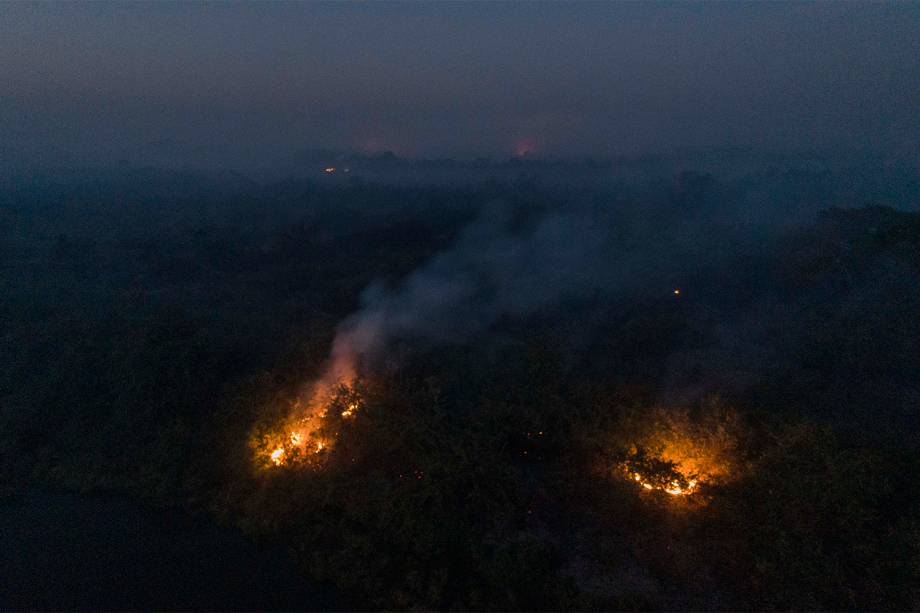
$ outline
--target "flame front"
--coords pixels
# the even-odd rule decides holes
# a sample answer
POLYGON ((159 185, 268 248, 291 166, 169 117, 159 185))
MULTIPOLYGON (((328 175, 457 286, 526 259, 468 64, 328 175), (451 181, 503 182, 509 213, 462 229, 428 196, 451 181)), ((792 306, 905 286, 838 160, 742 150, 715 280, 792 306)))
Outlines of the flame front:
POLYGON ((281 428, 281 434, 274 437, 282 439, 272 449, 269 455, 270 466, 280 466, 315 461, 322 452, 328 448, 330 442, 321 432, 326 411, 303 411, 299 402, 294 402, 294 414, 281 428))
POLYGON ((332 448, 338 435, 337 419, 350 420, 355 418, 360 409, 360 401, 354 390, 355 373, 354 360, 350 353, 342 352, 333 358, 322 377, 308 385, 291 403, 286 417, 277 424, 253 438, 252 444, 258 465, 267 468, 298 465, 318 465, 332 448))
POLYGON ((698 479, 690 479, 686 481, 686 485, 683 487, 679 481, 674 480, 662 485, 656 485, 646 480, 638 473, 633 473, 633 479, 641 485, 645 490, 657 490, 662 491, 673 496, 683 496, 691 494, 697 491, 698 479))
POLYGON ((735 411, 720 405, 712 405, 693 416, 685 409, 653 408, 625 423, 630 431, 614 468, 618 477, 628 479, 644 490, 662 492, 675 497, 683 497, 700 492, 706 483, 707 489, 730 480, 736 471, 738 439, 741 426, 735 411))

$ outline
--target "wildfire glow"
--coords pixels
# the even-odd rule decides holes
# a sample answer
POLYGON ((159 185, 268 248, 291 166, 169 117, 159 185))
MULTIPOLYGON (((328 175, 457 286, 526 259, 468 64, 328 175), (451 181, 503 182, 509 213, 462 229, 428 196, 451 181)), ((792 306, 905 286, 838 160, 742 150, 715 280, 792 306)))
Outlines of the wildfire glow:
POLYGON ((645 490, 658 490, 674 496, 682 496, 694 493, 697 489, 698 479, 690 479, 686 481, 686 484, 682 485, 679 481, 675 480, 657 486, 649 482, 644 480, 642 476, 638 473, 633 473, 634 480, 640 484, 645 490))
POLYGON ((717 407, 692 418, 686 411, 654 409, 625 425, 631 432, 632 443, 618 466, 618 472, 647 491, 659 491, 675 497, 689 496, 699 491, 704 482, 710 485, 730 479, 736 465, 738 432, 737 416, 733 411, 717 407))
POLYGON ((532 137, 521 137, 514 144, 513 150, 516 157, 524 157, 533 154, 538 148, 536 139, 532 137))
MULTIPOLYGON (((280 444, 274 447, 269 456, 271 466, 277 466, 310 463, 315 463, 323 452, 329 448, 334 440, 334 435, 330 436, 327 432, 326 421, 329 412, 321 406, 312 410, 304 405, 302 401, 298 400, 292 403, 292 415, 279 429, 279 434, 267 435, 273 439, 280 439, 280 444)), ((351 402, 351 415, 358 409, 358 402, 351 402)))
POLYGON ((264 468, 288 466, 320 466, 333 446, 339 434, 339 420, 353 420, 360 411, 361 402, 354 388, 355 370, 350 354, 344 352, 331 361, 323 376, 305 387, 299 395, 291 401, 285 417, 277 424, 259 429, 253 436, 250 444, 254 451, 257 464, 264 468))

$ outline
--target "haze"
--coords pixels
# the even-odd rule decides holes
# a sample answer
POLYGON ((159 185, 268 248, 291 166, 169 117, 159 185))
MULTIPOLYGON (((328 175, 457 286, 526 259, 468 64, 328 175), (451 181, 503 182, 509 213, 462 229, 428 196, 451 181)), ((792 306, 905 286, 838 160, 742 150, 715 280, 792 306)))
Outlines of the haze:
POLYGON ((0 6, 0 134, 4 158, 174 163, 267 164, 309 147, 374 153, 391 149, 400 156, 631 155, 684 149, 743 148, 777 152, 829 151, 915 157, 920 128, 917 104, 920 92, 920 4, 798 4, 434 3, 430 4, 200 3, 6 3, 0 6))

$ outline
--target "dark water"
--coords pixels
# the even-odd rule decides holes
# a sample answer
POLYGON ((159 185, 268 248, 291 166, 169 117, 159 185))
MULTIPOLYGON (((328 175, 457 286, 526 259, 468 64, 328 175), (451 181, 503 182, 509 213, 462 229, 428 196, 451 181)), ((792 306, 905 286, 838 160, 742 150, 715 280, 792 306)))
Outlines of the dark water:
POLYGON ((239 533, 176 512, 147 508, 120 497, 31 491, 14 498, 0 500, 0 609, 70 609, 115 610, 134 609, 199 610, 332 609, 340 607, 329 588, 310 585, 299 576, 291 559, 282 552, 260 550, 239 533))

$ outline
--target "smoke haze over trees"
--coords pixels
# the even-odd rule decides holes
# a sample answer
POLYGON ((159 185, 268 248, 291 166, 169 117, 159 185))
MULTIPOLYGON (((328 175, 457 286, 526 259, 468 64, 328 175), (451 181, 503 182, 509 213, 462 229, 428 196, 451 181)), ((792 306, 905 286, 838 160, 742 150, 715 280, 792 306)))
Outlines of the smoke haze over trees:
POLYGON ((6 4, 0 5, 0 336, 0 541, 0 608, 628 610, 920 609, 920 201, 920 6, 913 4, 298 3, 6 4))
MULTIPOLYGON (((484 179, 424 186, 401 177, 391 184, 354 175, 274 182, 131 167, 11 173, 2 193, 2 432, 0 460, 11 492, 29 484, 118 491, 220 517, 263 539, 291 545, 308 578, 337 585, 342 602, 398 607, 656 607, 913 606, 917 501, 908 482, 916 461, 920 310, 916 177, 906 172, 891 182, 792 158, 763 170, 708 173, 706 159, 674 175, 671 160, 592 167, 593 181, 575 181, 583 166, 521 162, 506 176, 503 163, 485 166, 484 179), (253 472, 249 434, 286 415, 288 404, 340 351, 359 354, 362 403, 358 419, 338 426, 337 441, 321 470, 253 472), (738 479, 708 492, 709 505, 673 516, 671 504, 623 487, 615 468, 640 438, 686 431, 714 438, 705 445, 728 445, 738 479), (691 569, 681 556, 712 561, 691 569), (820 516, 822 529, 795 519, 820 516), (546 587, 532 593, 534 571, 546 587)), ((653 460, 640 454, 629 465, 659 470, 653 460)))
POLYGON ((471 157, 517 154, 614 156, 738 147, 785 153, 822 151, 916 160, 916 112, 920 8, 911 3, 817 5, 804 3, 671 6, 605 3, 480 6, 464 4, 228 4, 91 5, 7 3, 0 14, 0 80, 8 85, 0 105, 0 139, 3 158, 113 164, 122 158, 141 164, 265 170, 270 172, 303 147, 378 153, 389 149, 405 157, 471 157))

